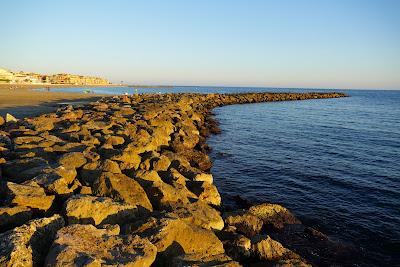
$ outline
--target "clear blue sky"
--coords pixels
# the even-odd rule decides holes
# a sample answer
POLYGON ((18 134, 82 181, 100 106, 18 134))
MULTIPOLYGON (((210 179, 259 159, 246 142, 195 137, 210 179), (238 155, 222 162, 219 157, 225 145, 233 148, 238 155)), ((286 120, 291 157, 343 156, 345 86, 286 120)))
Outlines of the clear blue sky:
POLYGON ((0 41, 0 66, 13 70, 21 70, 48 73, 66 72, 102 76, 116 82, 120 81, 151 84, 264 86, 279 87, 373 88, 400 89, 400 1, 378 0, 280 0, 270 1, 234 0, 128 1, 83 1, 23 1, 2 1, 0 13, 1 36, 0 41))

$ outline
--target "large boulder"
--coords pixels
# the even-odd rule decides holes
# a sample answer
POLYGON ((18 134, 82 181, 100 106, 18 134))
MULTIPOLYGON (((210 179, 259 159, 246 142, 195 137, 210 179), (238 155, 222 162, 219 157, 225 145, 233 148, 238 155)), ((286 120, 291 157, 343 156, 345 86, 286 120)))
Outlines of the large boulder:
POLYGON ((64 213, 66 216, 69 224, 91 224, 95 225, 114 224, 122 224, 128 222, 136 217, 137 211, 137 207, 132 205, 113 201, 113 199, 105 197, 97 197, 86 195, 74 195, 65 202, 64 209, 64 213))
POLYGON ((47 196, 43 188, 33 183, 29 185, 17 184, 10 182, 5 183, 0 183, 0 192, 3 192, 5 201, 5 204, 11 205, 15 205, 32 208, 37 210, 46 212, 52 207, 55 196, 47 196))
POLYGON ((284 255, 290 252, 290 250, 286 249, 282 244, 272 239, 268 236, 266 236, 260 235, 262 236, 257 236, 252 239, 251 249, 254 256, 258 257, 261 260, 268 260, 268 261, 281 259, 284 255))
POLYGON ((205 203, 201 201, 196 202, 184 205, 178 205, 173 208, 172 212, 167 214, 172 217, 179 218, 191 225, 196 225, 206 229, 210 229, 221 230, 224 228, 224 222, 219 212, 205 203))
POLYGON ((156 171, 144 171, 142 172, 137 172, 135 175, 135 179, 141 184, 145 191, 154 208, 160 210, 160 209, 169 208, 177 204, 186 204, 190 202, 188 198, 196 198, 196 196, 192 193, 184 186, 177 184, 174 186, 164 182, 156 171))
POLYGON ((64 226, 64 219, 59 215, 55 215, 49 218, 43 218, 30 221, 26 224, 0 234, 0 266, 43 266, 44 259, 50 246, 54 239, 57 231, 64 226))
POLYGON ((70 225, 58 231, 57 236, 47 256, 45 266, 125 266, 140 267, 145 266, 149 266, 154 262, 157 252, 157 248, 148 241, 137 236, 129 235, 120 235, 113 233, 106 229, 97 229, 91 225, 70 225))
POLYGON ((276 228, 280 229, 284 227, 285 224, 300 224, 300 222, 289 210, 282 206, 277 204, 264 203, 262 204, 253 206, 249 208, 248 212, 258 217, 263 221, 265 225, 271 225, 276 228))
POLYGON ((118 201, 122 201, 135 206, 144 208, 149 211, 153 210, 152 206, 145 192, 138 182, 131 178, 123 174, 119 173, 103 172, 94 184, 93 187, 93 191, 96 195, 101 196, 105 196, 110 197, 118 201))
POLYGON ((263 225, 263 221, 256 216, 251 214, 246 213, 242 211, 238 211, 236 212, 232 212, 224 214, 225 223, 228 225, 236 227, 237 231, 242 233, 246 236, 248 237, 252 237, 258 234, 261 230, 263 225))
POLYGON ((69 194, 73 192, 71 185, 74 181, 77 174, 76 169, 72 167, 65 167, 62 165, 54 169, 52 168, 44 169, 41 174, 40 174, 33 179, 32 180, 41 186, 46 189, 46 191, 54 194, 61 195, 65 195, 69 194))
POLYGON ((206 256, 210 256, 224 253, 223 245, 221 242, 212 231, 188 223, 181 219, 171 218, 166 217, 158 220, 154 220, 144 228, 140 226, 136 233, 141 236, 148 238, 157 248, 158 252, 162 254, 162 257, 169 258, 178 255, 196 253, 206 256))

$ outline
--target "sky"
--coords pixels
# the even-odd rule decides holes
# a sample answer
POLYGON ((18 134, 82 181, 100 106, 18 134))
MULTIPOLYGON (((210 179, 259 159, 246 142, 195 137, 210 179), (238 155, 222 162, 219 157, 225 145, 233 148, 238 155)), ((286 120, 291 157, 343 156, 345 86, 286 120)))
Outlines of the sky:
POLYGON ((142 84, 243 86, 325 88, 353 88, 400 89, 400 0, 259 0, 179 0, 157 1, 153 0, 131 1, 116 0, 112 1, 95 0, 65 1, 19 0, 15 1, 2 1, 0 11, 0 67, 9 69, 52 74, 62 72, 100 76, 119 83, 142 84))

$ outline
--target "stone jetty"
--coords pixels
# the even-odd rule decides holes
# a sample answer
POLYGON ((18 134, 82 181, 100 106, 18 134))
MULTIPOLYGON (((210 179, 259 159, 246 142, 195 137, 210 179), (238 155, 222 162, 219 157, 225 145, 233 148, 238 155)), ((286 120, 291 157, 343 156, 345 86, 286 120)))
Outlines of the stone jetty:
POLYGON ((298 242, 299 235, 307 234, 316 242, 329 242, 328 238, 316 231, 303 226, 300 234, 298 228, 301 223, 288 209, 276 204, 264 203, 237 210, 225 210, 221 198, 210 171, 212 164, 207 153, 212 149, 206 145, 206 137, 220 131, 210 112, 214 107, 234 104, 344 97, 339 93, 250 93, 245 94, 153 94, 107 97, 95 102, 82 105, 60 107, 56 112, 19 120, 11 116, 0 118, 0 266, 243 266, 308 266, 316 261, 311 254, 294 245, 287 227, 297 227, 296 235, 292 238, 298 242))

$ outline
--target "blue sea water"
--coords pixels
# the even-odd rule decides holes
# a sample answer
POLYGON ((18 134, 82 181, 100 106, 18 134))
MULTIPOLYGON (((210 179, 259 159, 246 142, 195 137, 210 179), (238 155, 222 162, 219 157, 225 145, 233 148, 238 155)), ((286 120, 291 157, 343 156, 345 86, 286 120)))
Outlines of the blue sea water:
MULTIPOLYGON (((400 263, 400 91, 360 90, 330 90, 345 92, 351 96, 347 98, 263 103, 226 106, 214 109, 216 119, 220 122, 221 134, 210 137, 207 143, 214 149, 211 153, 214 179, 225 203, 233 202, 233 197, 239 195, 255 203, 266 202, 279 203, 289 208, 305 223, 336 239, 352 243, 360 248, 372 264, 394 266, 400 263)), ((219 92, 225 93, 275 91, 282 92, 327 91, 312 89, 233 88, 198 87, 137 89, 139 93, 146 92, 198 92, 202 93, 219 92)), ((100 93, 136 93, 134 88, 105 88, 93 90, 100 93)), ((61 88, 53 91, 81 91, 83 88, 71 89, 61 88)))
POLYGON ((227 204, 235 195, 239 195, 253 202, 266 202, 279 203, 291 209, 302 221, 339 240, 351 242, 362 250, 369 263, 380 266, 386 265, 391 266, 400 265, 400 91, 346 91, 351 97, 347 98, 265 103, 227 106, 215 109, 216 118, 220 123, 222 133, 211 137, 207 143, 214 149, 212 153, 215 182, 227 204))

